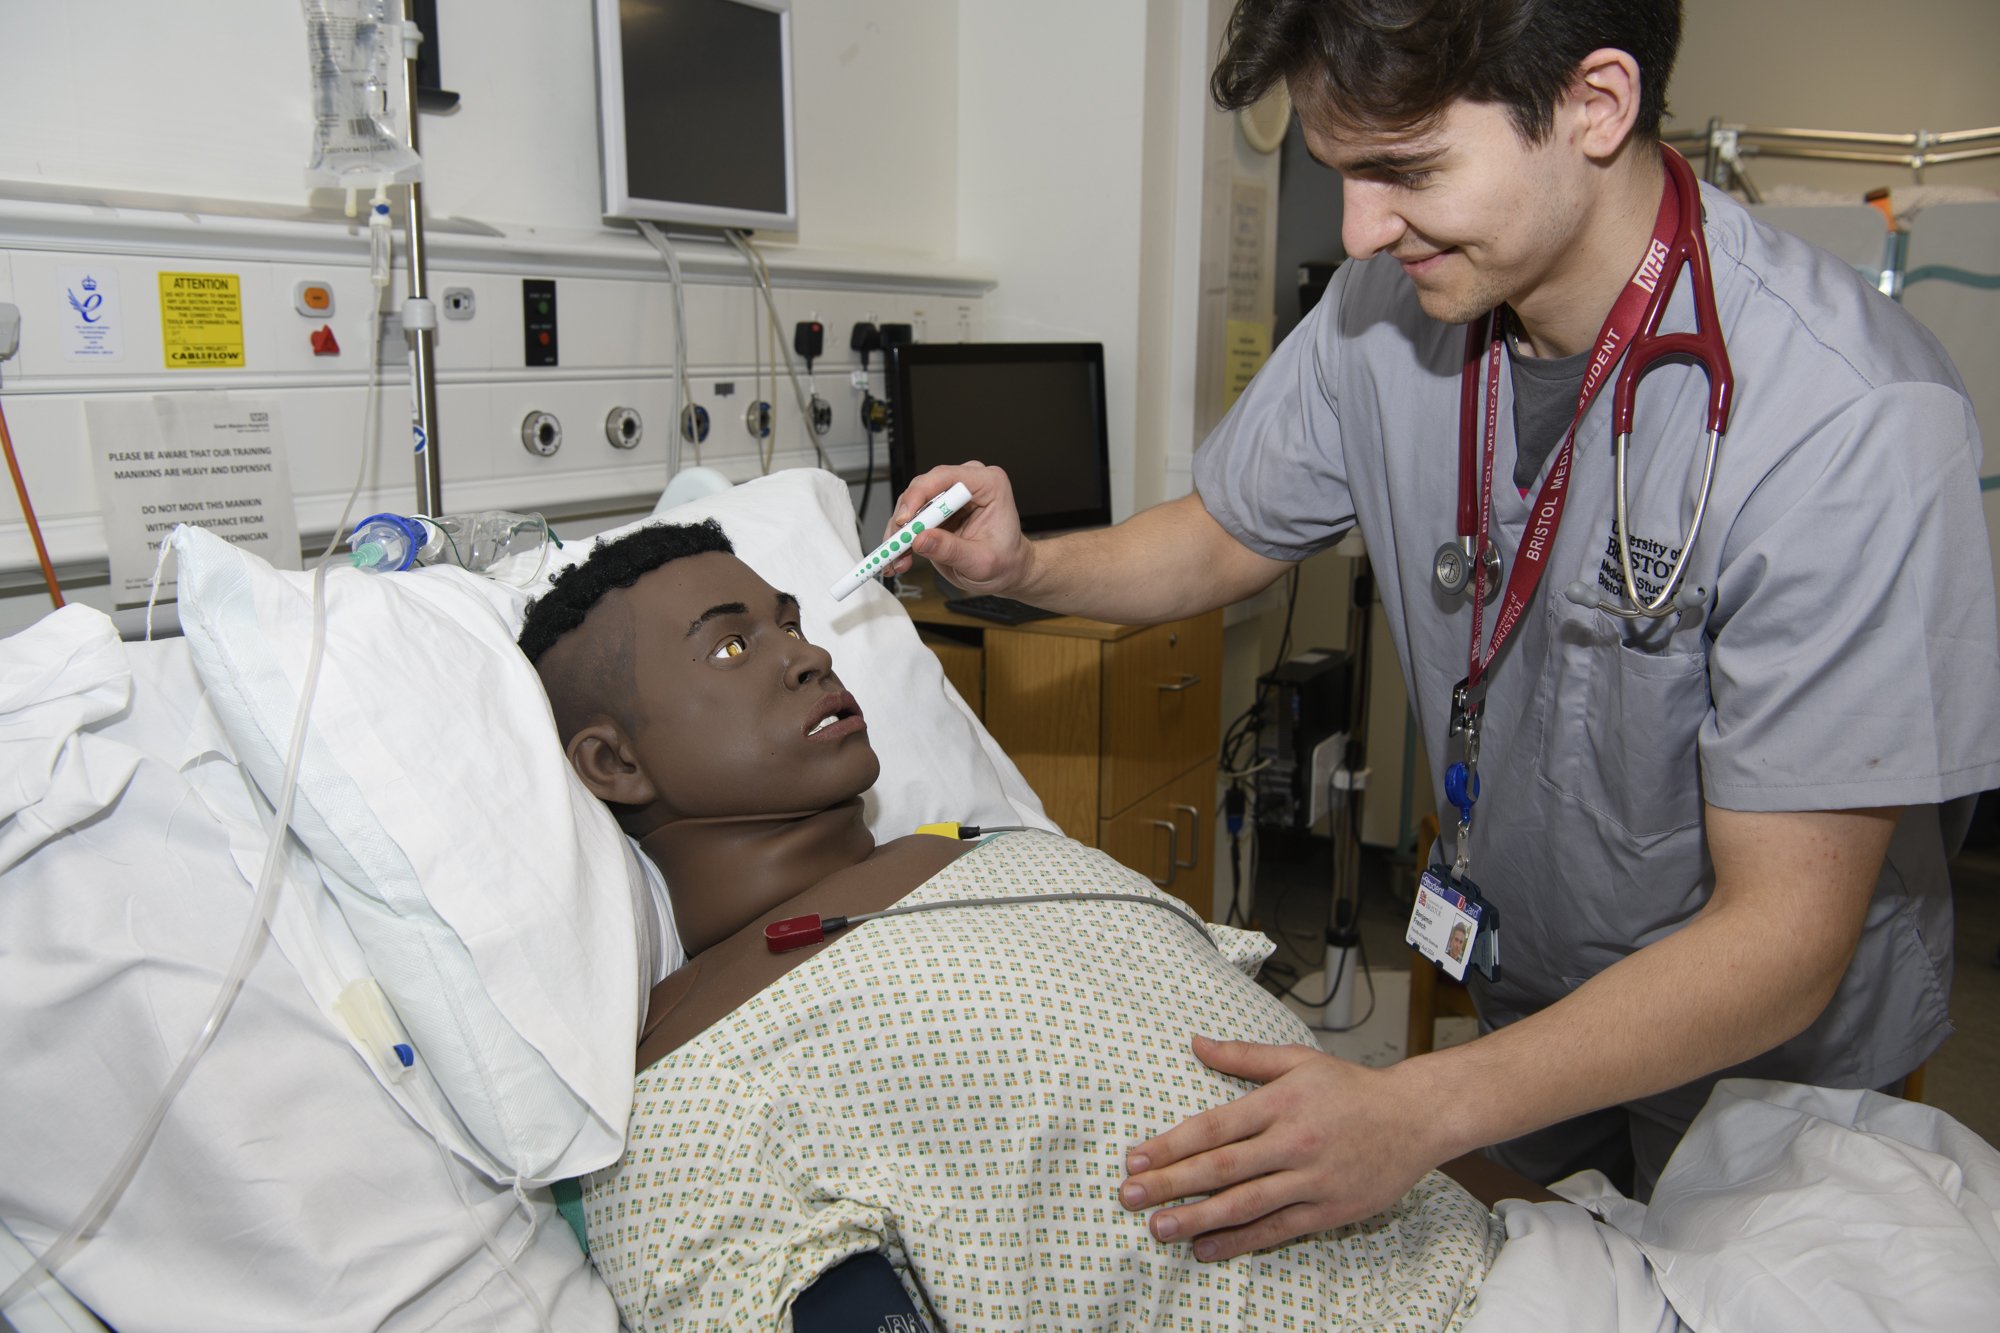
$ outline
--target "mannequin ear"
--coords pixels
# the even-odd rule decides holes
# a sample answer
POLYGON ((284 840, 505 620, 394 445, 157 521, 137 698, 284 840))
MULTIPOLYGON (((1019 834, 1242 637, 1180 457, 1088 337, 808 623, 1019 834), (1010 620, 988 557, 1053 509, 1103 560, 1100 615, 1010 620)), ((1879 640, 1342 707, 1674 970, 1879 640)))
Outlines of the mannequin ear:
POLYGON ((635 748, 619 726, 608 719, 600 719, 574 733, 566 747, 566 754, 574 770, 587 788, 599 799, 611 804, 641 807, 649 806, 658 799, 658 791, 639 762, 635 748))

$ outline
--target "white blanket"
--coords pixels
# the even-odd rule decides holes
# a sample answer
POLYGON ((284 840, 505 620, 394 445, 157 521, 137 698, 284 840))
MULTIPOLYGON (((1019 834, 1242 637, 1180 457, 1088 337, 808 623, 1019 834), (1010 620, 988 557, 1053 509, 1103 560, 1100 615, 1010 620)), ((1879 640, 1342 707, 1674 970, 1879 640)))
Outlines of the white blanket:
MULTIPOLYGON (((781 1328, 791 1296, 846 1256, 870 1248, 885 1251, 942 1330, 1441 1330, 1457 1327, 1497 1244, 1486 1211, 1454 1183, 1434 1172, 1381 1217, 1222 1264, 1197 1264, 1187 1244, 1161 1244, 1116 1200, 1126 1148, 1248 1089, 1193 1059, 1191 1034, 1267 1042, 1309 1042, 1307 1029, 1245 974, 1271 950, 1264 937, 1213 926, 1226 958, 1187 921, 1150 905, 1110 902, 967 908, 896 917, 864 924, 639 1076, 626 1155, 584 1190, 593 1257, 632 1328, 781 1328)), ((1051 834, 1006 834, 956 861, 904 901, 921 902, 1072 891, 1165 896, 1100 852, 1051 834)))
POLYGON ((1623 1198, 1593 1171, 1555 1186, 1572 1204, 1501 1204, 1508 1240, 1478 1296, 1471 1333, 1552 1333, 1615 1330, 1619 1333, 1761 1333, 1797 1329, 1955 1333, 2000 1323, 2000 1152, 1938 1110, 1865 1091, 1840 1091, 1758 1080, 1721 1082, 1663 1173, 1650 1208, 1623 1198))

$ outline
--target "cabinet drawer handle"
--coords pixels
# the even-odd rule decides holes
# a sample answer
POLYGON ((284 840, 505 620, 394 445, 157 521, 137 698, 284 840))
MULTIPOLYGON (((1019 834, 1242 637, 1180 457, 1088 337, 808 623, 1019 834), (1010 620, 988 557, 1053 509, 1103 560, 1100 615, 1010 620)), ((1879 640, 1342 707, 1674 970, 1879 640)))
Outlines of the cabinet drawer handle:
POLYGON ((1167 877, 1163 879, 1153 878, 1151 882, 1160 887, 1170 887, 1177 877, 1177 869, 1183 867, 1177 856, 1178 829, 1176 821, 1153 820, 1154 826, 1166 829, 1169 834, 1169 864, 1167 877))
POLYGON ((1164 692, 1182 692, 1202 683, 1202 676, 1184 673, 1178 683, 1161 684, 1157 687, 1164 692))
POLYGON ((1174 804, 1171 809, 1189 814, 1191 831, 1189 860, 1174 862, 1179 868, 1194 869, 1199 861, 1199 843, 1201 819, 1201 813, 1195 806, 1184 804, 1174 804))

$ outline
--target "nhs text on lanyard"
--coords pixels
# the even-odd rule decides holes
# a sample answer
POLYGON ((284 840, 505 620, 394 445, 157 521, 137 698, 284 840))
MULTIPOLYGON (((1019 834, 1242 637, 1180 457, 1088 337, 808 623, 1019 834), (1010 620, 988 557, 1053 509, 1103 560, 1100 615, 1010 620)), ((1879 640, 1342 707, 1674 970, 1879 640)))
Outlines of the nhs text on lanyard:
MULTIPOLYGON (((1490 981, 1500 979, 1498 911, 1469 878, 1473 808, 1479 793, 1478 765, 1487 672, 1527 608, 1541 580, 1565 507, 1576 430, 1591 402, 1640 327, 1661 275, 1661 261, 1680 224, 1680 200, 1671 185, 1665 190, 1647 254, 1613 306, 1603 326, 1568 429, 1549 473, 1536 498, 1484 653, 1483 612, 1491 566, 1486 559, 1473 560, 1472 624, 1468 676, 1453 689, 1449 734, 1463 737, 1463 762, 1452 764, 1445 774, 1446 797, 1459 811, 1455 860, 1447 878, 1432 868, 1423 873, 1406 942, 1461 981, 1468 966, 1476 966, 1490 981)), ((1503 311, 1498 310, 1469 326, 1461 389, 1467 406, 1477 393, 1481 349, 1486 352, 1484 442, 1480 465, 1475 553, 1489 550, 1501 366, 1505 342, 1503 311)), ((1474 414, 1461 414, 1460 512, 1473 507, 1475 481, 1469 468, 1474 414)))

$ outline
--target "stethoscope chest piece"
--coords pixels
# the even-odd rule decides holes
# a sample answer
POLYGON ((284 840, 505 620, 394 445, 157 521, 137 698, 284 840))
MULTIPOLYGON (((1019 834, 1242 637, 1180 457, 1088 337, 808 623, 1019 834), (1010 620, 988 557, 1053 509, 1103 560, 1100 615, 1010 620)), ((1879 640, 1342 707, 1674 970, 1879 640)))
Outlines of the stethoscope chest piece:
MULTIPOLYGON (((1450 597, 1468 595, 1473 581, 1473 563, 1468 549, 1473 539, 1467 538, 1446 542, 1439 547, 1434 557, 1433 574, 1437 588, 1450 597)), ((1498 596, 1502 581, 1502 561, 1496 545, 1489 540, 1483 553, 1486 572, 1485 602, 1490 605, 1498 596)))

